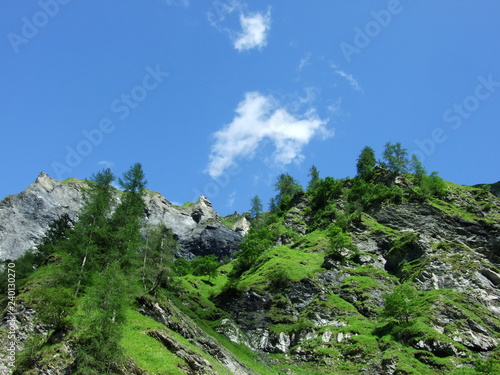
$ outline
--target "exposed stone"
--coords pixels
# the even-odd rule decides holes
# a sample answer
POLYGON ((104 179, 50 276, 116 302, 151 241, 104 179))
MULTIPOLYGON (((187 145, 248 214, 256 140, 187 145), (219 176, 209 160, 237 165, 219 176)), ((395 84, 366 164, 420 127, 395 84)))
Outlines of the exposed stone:
POLYGON ((251 227, 251 225, 247 218, 243 215, 236 221, 232 228, 232 230, 238 233, 243 237, 247 235, 251 227))
POLYGON ((195 375, 217 375, 217 373, 209 362, 200 355, 187 347, 181 344, 165 330, 157 330, 149 332, 147 334, 160 342, 170 351, 183 360, 184 360, 189 368, 189 373, 195 375))
MULTIPOLYGON (((172 303, 160 304, 146 297, 140 297, 139 302, 142 307, 140 312, 154 319, 163 324, 168 328, 184 337, 200 349, 218 360, 229 369, 232 374, 241 375, 257 375, 254 371, 249 369, 237 359, 224 347, 216 340, 209 336, 188 317, 182 313, 172 303)), ((204 361, 197 360, 193 365, 196 367, 204 361)))
MULTIPOLYGON (((84 194, 89 188, 87 182, 76 179, 70 179, 64 182, 55 180, 42 172, 33 184, 19 194, 7 197, 0 202, 0 260, 10 259, 14 260, 21 256, 25 251, 40 243, 50 223, 66 212, 72 218, 77 220, 77 214, 84 202, 84 194)), ((178 255, 189 259, 195 256, 215 254, 220 258, 224 256, 231 256, 239 249, 238 245, 241 240, 241 234, 224 225, 210 203, 204 196, 184 210, 174 206, 159 193, 145 191, 144 198, 146 206, 144 221, 148 225, 154 226, 161 223, 171 228, 179 243, 178 255)), ((118 192, 114 200, 120 200, 118 192)))
POLYGON ((327 343, 329 343, 332 337, 332 333, 331 331, 327 329, 323 334, 321 338, 322 342, 327 343))

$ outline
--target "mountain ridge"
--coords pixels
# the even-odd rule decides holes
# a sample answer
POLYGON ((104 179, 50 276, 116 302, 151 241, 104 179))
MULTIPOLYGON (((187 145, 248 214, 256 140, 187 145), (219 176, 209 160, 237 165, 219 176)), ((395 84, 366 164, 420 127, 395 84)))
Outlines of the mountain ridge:
MULTIPOLYGON (((283 196, 273 211, 249 216, 252 226, 243 238, 242 222, 230 230, 204 197, 182 209, 176 208, 158 193, 146 191, 143 197, 146 206, 143 223, 171 225, 181 247, 176 256, 188 258, 182 269, 174 262, 175 274, 166 287, 138 294, 127 308, 123 336, 120 340, 129 361, 109 373, 134 374, 270 374, 425 374, 475 375, 493 373, 500 369, 500 200, 484 187, 468 187, 447 182, 439 195, 423 196, 415 186, 413 175, 395 175, 379 169, 374 183, 356 179, 319 179, 307 192, 297 191, 290 197, 283 196), (232 256, 206 272, 188 268, 204 256, 221 258, 228 254, 232 256), (234 240, 232 250, 222 253, 218 245, 234 240), (228 230, 235 234, 224 238, 228 230), (180 230, 187 231, 183 240, 180 230)), ((44 267, 57 267, 60 257, 54 256, 28 282, 18 297, 19 349, 30 348, 30 337, 45 337, 46 342, 33 352, 32 363, 14 373, 61 375, 71 373, 78 353, 73 345, 80 335, 75 328, 55 334, 54 327, 38 320, 43 308, 32 294, 45 282, 53 283, 44 267)), ((82 203, 76 190, 90 187, 79 179, 60 183, 43 174, 25 196, 3 199, 0 209, 16 207, 16 199, 33 204, 21 211, 24 223, 48 218, 40 213, 50 200, 37 198, 37 193, 72 191, 73 204, 82 203)), ((6 345, 4 324, 0 332, 0 345, 6 345)), ((0 216, 0 224, 5 225, 5 216, 0 216)), ((62 210, 64 204, 50 206, 62 210)))
MULTIPOLYGON (((50 222, 56 219, 63 214, 68 214, 72 219, 76 219, 78 210, 83 206, 85 191, 89 189, 89 181, 72 178, 62 181, 55 180, 42 171, 35 181, 21 193, 5 197, 0 203, 0 260, 16 259, 26 251, 40 243, 50 222)), ((172 229, 180 244, 178 255, 189 259, 195 256, 215 253, 218 257, 231 256, 237 249, 237 244, 241 238, 240 233, 227 227, 212 207, 211 203, 202 195, 198 201, 185 208, 177 207, 171 203, 159 193, 148 190, 144 197, 146 208, 145 216, 147 224, 152 226, 162 223, 172 229)), ((115 190, 115 199, 119 201, 119 191, 115 190)))

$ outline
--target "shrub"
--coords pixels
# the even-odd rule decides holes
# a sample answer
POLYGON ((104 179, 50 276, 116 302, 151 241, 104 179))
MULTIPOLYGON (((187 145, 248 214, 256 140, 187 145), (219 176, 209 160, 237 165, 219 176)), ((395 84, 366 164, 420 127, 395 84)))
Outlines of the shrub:
POLYGON ((191 266, 193 274, 197 276, 204 276, 215 277, 217 269, 220 265, 215 255, 211 254, 206 256, 194 258, 191 262, 191 266))
POLYGON ((384 306, 382 314, 386 317, 396 321, 399 323, 407 323, 418 314, 420 302, 418 293, 410 284, 406 283, 397 286, 392 293, 384 295, 384 306))
POLYGON ((36 308, 39 317, 42 322, 51 326, 57 331, 64 330, 67 324, 66 319, 73 311, 75 307, 75 299, 71 290, 67 288, 43 286, 35 290, 35 296, 31 301, 36 304, 36 308))

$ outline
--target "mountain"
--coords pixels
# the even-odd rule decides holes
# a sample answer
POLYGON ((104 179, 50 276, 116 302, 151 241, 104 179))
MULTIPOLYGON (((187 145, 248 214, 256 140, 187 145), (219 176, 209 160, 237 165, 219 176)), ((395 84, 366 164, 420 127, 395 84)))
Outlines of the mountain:
MULTIPOLYGON (((0 260, 10 259, 15 260, 28 249, 40 243, 50 223, 65 213, 76 219, 84 203, 84 193, 90 189, 88 181, 73 179, 58 182, 42 172, 33 184, 19 194, 6 197, 0 202, 0 260)), ((145 213, 146 226, 152 226, 162 223, 172 229, 179 243, 178 255, 189 259, 200 255, 215 254, 220 257, 233 255, 237 249, 242 234, 227 227, 205 197, 201 196, 198 202, 187 204, 185 208, 175 206, 158 193, 147 191, 144 197, 146 206, 145 213)), ((117 190, 115 194, 115 200, 121 199, 117 190)))
MULTIPOLYGON (((398 176, 379 170, 371 180, 320 178, 306 193, 297 188, 292 195, 278 196, 276 208, 251 220, 253 226, 248 232, 246 216, 219 217, 205 198, 181 208, 174 206, 159 194, 148 191, 144 193, 145 211, 142 219, 145 227, 162 223, 171 229, 178 242, 177 259, 192 259, 190 265, 213 254, 221 261, 213 272, 179 271, 153 293, 137 292, 126 308, 120 343, 127 360, 119 365, 110 365, 109 373, 132 374, 465 374, 492 374, 500 372, 500 199, 483 187, 468 187, 446 182, 439 189, 418 187, 413 175, 398 176), (234 230, 223 224, 238 222, 234 230)), ((37 292, 52 276, 64 256, 55 254, 33 273, 16 296, 18 368, 14 374, 73 374, 81 334, 78 330, 78 312, 68 314, 64 330, 41 320, 48 302, 37 304, 37 292)), ((18 259, 26 249, 39 243, 51 222, 64 212, 76 219, 84 202, 83 193, 92 187, 88 182, 73 179, 62 183, 42 174, 21 194, 5 198, 0 205, 0 253, 3 259, 18 259)), ((0 341, 7 354, 9 328, 4 319, 0 341)), ((88 298, 84 295, 73 302, 77 310, 83 308, 88 298)), ((120 201, 120 192, 114 192, 115 202, 120 201)))
POLYGON ((490 184, 478 184, 473 186, 479 188, 485 187, 494 195, 498 197, 500 197, 500 181, 498 181, 498 182, 490 184))

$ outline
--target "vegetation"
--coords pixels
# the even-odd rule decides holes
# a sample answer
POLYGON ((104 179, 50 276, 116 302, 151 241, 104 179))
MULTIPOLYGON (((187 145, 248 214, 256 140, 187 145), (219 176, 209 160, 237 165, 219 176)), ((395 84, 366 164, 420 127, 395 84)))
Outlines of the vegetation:
POLYGON ((42 244, 15 261, 19 279, 17 284, 19 300, 37 311, 37 322, 49 330, 47 336, 34 336, 19 355, 17 373, 28 373, 34 366, 60 358, 76 374, 131 373, 132 362, 148 374, 182 374, 196 371, 181 355, 190 353, 210 364, 218 374, 231 373, 219 360, 225 350, 260 374, 328 374, 376 373, 421 374, 485 374, 498 372, 500 360, 499 348, 477 348, 468 333, 473 331, 499 340, 500 320, 468 290, 433 289, 421 284, 430 264, 439 260, 445 271, 466 279, 474 271, 496 280, 499 270, 464 244, 441 239, 431 246, 427 242, 435 240, 416 231, 389 224, 377 215, 385 209, 403 214, 403 207, 423 207, 440 218, 485 226, 498 224, 500 217, 497 200, 484 188, 466 188, 444 182, 435 172, 428 174, 419 160, 399 144, 386 143, 380 162, 371 147, 364 147, 356 162, 356 178, 321 177, 315 165, 311 167, 306 191, 290 174, 280 174, 275 184, 276 193, 266 213, 259 195, 252 196, 248 217, 252 225, 236 253, 221 260, 212 254, 191 259, 175 258, 177 244, 172 231, 163 225, 145 226, 143 221, 145 177, 140 164, 133 165, 118 181, 122 189, 119 193, 111 186, 115 179, 110 170, 100 171, 90 180, 85 203, 75 223, 65 214, 52 223, 42 244), (192 336, 194 327, 202 331, 194 331, 211 350, 202 350, 192 336), (263 347, 267 354, 260 356, 248 348, 250 336, 254 347, 263 347), (62 352, 62 343, 71 343, 72 354, 62 352), (165 342, 154 338, 153 332, 164 332, 165 342), (242 327, 255 335, 243 337, 242 327), (217 340, 221 347, 214 347, 210 339, 217 340), (420 247, 429 245, 424 255, 420 247))
POLYGON ((366 146, 362 151, 358 158, 356 166, 357 172, 357 176, 365 180, 370 180, 374 171, 376 164, 375 152, 370 146, 366 146))

